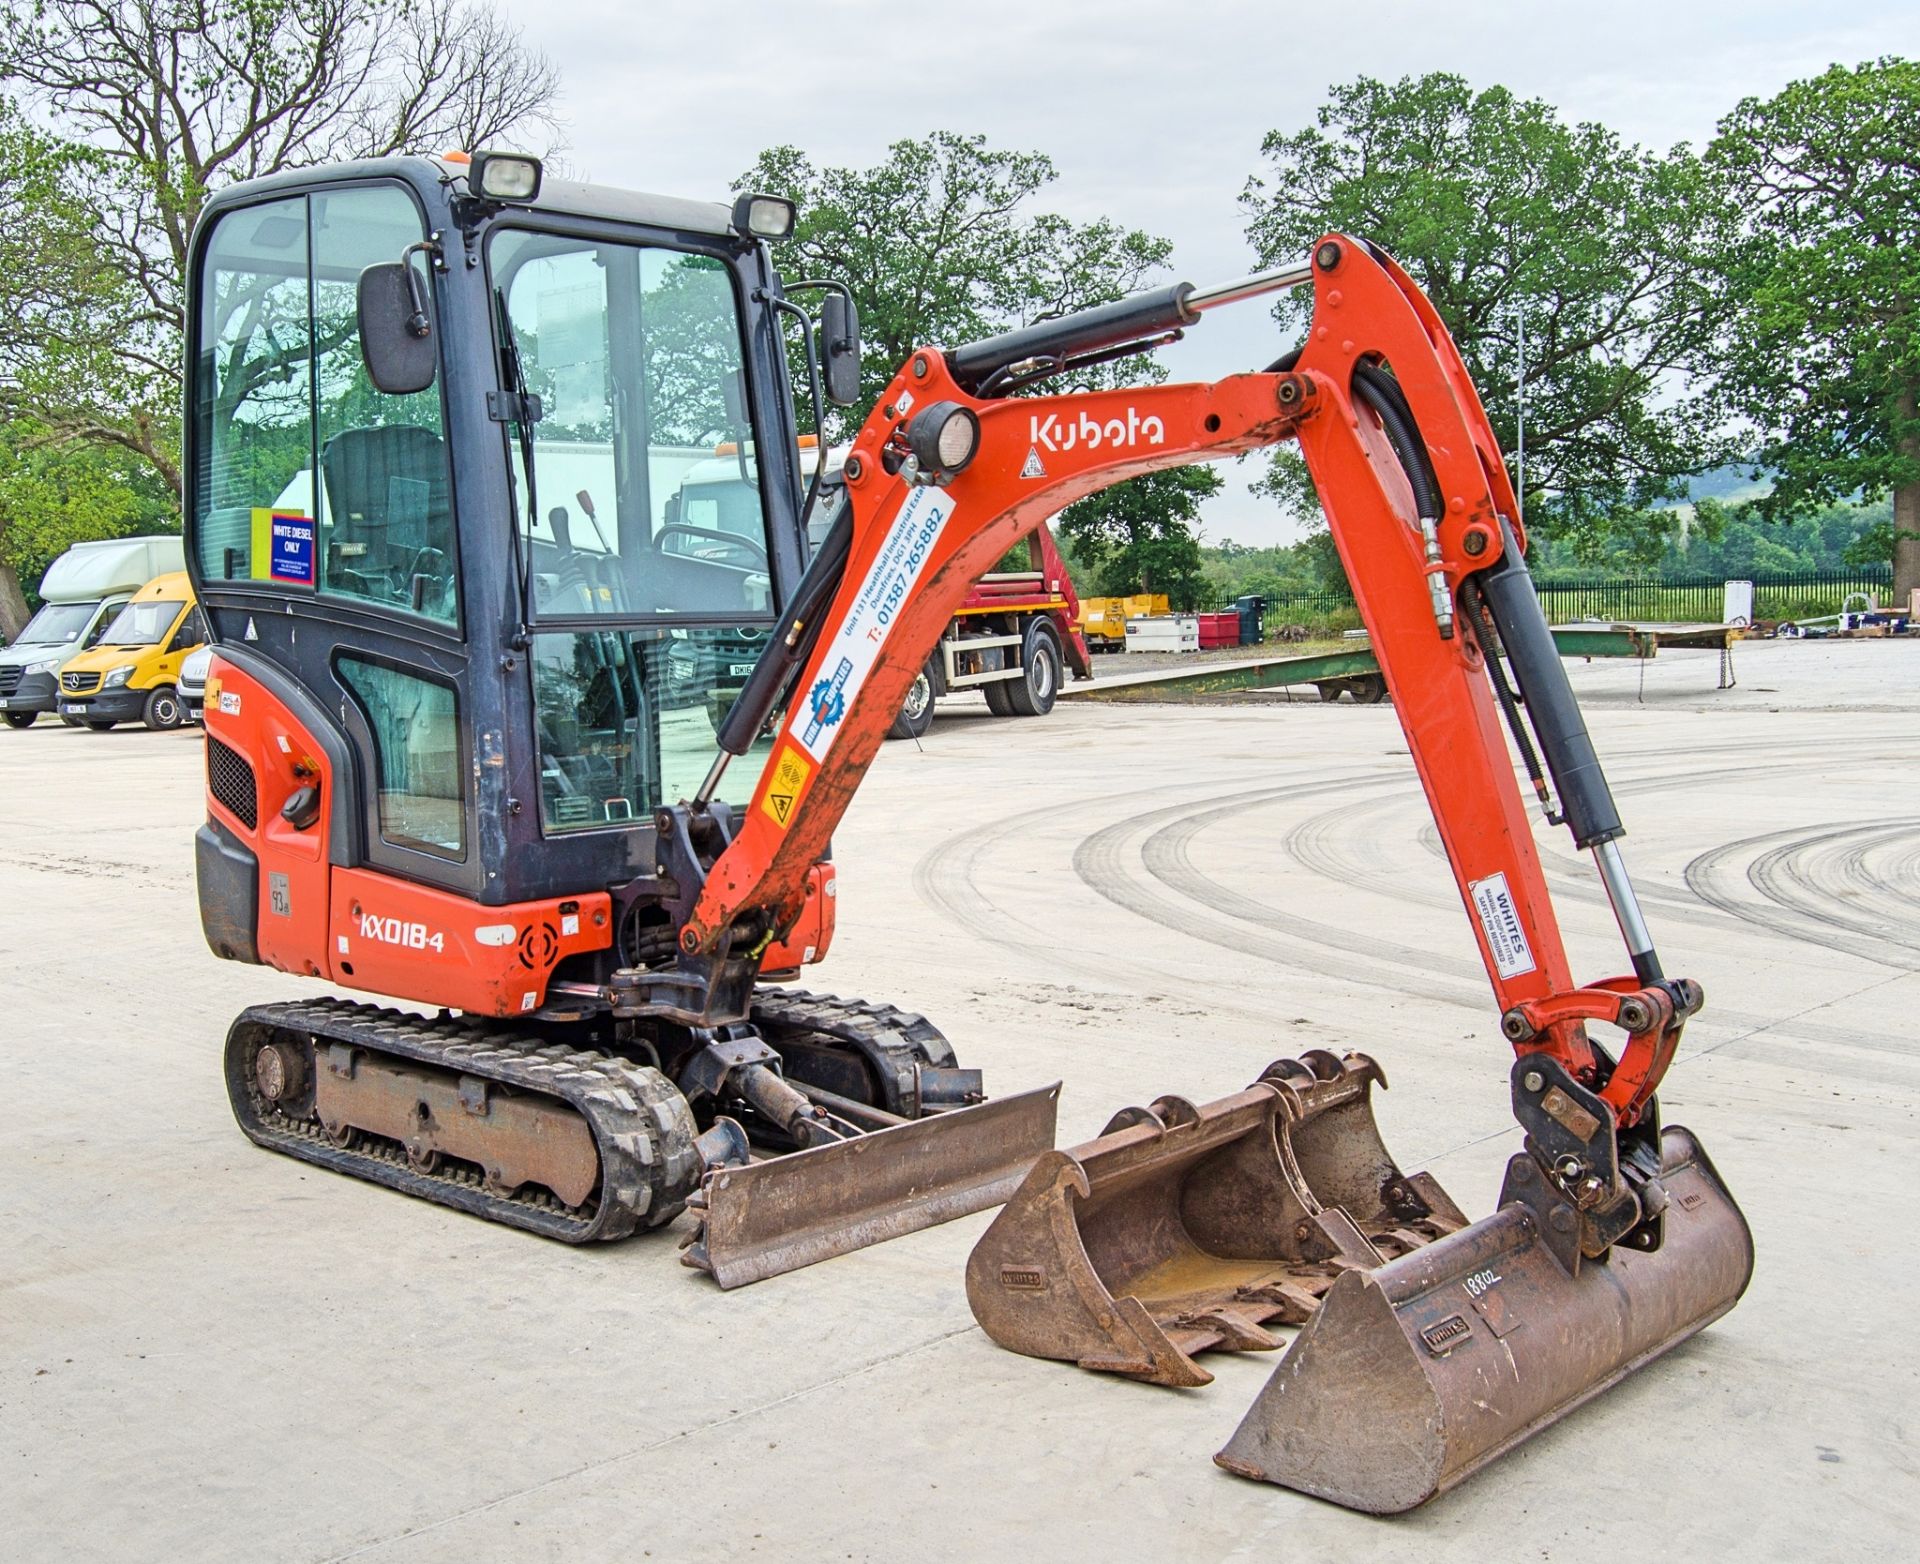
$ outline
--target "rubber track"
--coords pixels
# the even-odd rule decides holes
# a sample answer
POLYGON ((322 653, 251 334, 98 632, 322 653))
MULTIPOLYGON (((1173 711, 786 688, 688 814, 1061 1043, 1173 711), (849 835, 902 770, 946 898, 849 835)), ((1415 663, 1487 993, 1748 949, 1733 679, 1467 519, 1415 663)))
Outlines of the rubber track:
POLYGON ((701 1176, 693 1119, 683 1096, 658 1070, 607 1055, 505 1034, 495 1027, 469 1020, 428 1018, 339 999, 252 1006, 233 1023, 225 1053, 229 1095, 240 1127, 255 1143, 311 1163, 570 1244, 622 1238, 639 1228, 661 1226, 677 1215, 701 1176), (600 1158, 601 1182, 594 1198, 574 1212, 543 1191, 497 1194, 470 1168, 424 1174, 410 1165, 402 1148, 374 1137, 360 1136, 364 1150, 335 1147, 316 1121, 298 1121, 279 1113, 253 1091, 250 1061, 263 1029, 283 1030, 314 1039, 317 1055, 334 1042, 563 1102, 587 1120, 600 1158))
POLYGON ((777 1049, 785 1036, 797 1041, 815 1040, 856 1053, 882 1078, 878 1083, 882 1100, 877 1105, 908 1117, 919 1117, 917 1064, 950 1069, 956 1064, 954 1051, 942 1032, 923 1017, 891 1006, 804 991, 766 988, 755 992, 751 1019, 766 1041, 777 1049))

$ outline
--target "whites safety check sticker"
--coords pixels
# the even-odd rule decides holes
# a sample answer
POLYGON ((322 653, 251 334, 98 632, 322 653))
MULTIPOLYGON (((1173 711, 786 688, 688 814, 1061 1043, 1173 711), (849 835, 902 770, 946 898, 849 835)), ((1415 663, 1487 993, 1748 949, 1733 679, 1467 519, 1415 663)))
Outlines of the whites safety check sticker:
POLYGON ((873 667, 896 618, 925 567, 934 545, 956 507, 946 492, 932 485, 913 488, 898 512, 840 632, 834 638, 820 666, 820 674, 800 702, 788 730, 794 741, 816 761, 823 761, 840 724, 873 667))
POLYGON ((1495 874, 1469 883, 1469 893, 1500 978, 1511 978, 1536 970, 1536 964, 1516 910, 1504 873, 1495 874))

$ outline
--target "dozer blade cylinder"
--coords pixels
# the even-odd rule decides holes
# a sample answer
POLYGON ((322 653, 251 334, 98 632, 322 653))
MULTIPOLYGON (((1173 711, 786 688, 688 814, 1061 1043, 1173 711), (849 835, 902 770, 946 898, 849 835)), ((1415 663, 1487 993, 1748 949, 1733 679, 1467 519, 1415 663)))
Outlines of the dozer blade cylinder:
POLYGON ((1038 1157, 1054 1147, 1059 1088, 1059 1083, 741 1167, 715 1170, 690 1204, 704 1219, 682 1253, 683 1263, 711 1274, 723 1289, 741 1286, 1000 1204, 1013 1192, 1038 1157))
POLYGON ((1533 1211, 1519 1203, 1385 1266, 1342 1276, 1295 1341, 1215 1462, 1228 1470, 1374 1513, 1398 1513, 1425 1503, 1716 1319, 1736 1303, 1752 1274, 1754 1246, 1742 1214, 1695 1140, 1686 1130, 1669 1126, 1662 1137, 1662 1181, 1669 1194, 1663 1244, 1651 1253, 1616 1247, 1601 1263, 1583 1262, 1570 1274, 1543 1243, 1533 1211))

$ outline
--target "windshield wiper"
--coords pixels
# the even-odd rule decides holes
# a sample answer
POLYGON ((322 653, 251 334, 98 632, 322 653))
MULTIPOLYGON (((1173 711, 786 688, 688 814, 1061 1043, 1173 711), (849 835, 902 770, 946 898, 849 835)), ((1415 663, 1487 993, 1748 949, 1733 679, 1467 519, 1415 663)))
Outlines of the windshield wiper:
MULTIPOLYGON (((519 624, 515 645, 522 650, 530 644, 531 602, 531 543, 538 516, 533 427, 543 415, 540 398, 529 392, 503 288, 496 286, 493 291, 500 348, 500 372, 506 391, 488 393, 488 411, 494 421, 511 424, 515 429, 528 491, 527 502, 526 545, 523 550, 519 524, 513 528, 513 552, 519 597, 519 624)), ((512 475, 509 469, 508 481, 511 494, 512 475)))

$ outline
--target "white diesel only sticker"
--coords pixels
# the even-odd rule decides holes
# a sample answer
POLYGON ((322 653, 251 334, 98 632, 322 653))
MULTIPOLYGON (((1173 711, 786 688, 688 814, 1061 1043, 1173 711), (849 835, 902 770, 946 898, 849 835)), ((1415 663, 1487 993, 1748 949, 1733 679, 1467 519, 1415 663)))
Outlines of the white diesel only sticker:
POLYGON ((1536 970, 1536 964, 1516 910, 1504 873, 1498 873, 1469 883, 1470 896, 1500 978, 1511 978, 1536 970))
POLYGON ((823 761, 841 722, 867 678, 899 612, 924 569, 933 547, 955 507, 951 497, 935 486, 914 487, 896 515, 843 626, 829 647, 817 678, 803 698, 788 730, 794 741, 816 761, 823 761))

